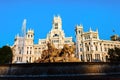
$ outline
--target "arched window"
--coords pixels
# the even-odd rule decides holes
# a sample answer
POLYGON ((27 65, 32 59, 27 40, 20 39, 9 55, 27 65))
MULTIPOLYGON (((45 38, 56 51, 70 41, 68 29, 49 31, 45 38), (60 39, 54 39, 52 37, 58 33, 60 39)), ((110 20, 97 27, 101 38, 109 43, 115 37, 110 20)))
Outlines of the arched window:
POLYGON ((80 29, 79 31, 79 35, 81 33, 80 29))
POLYGON ((27 53, 28 55, 28 50, 27 53))
POLYGON ((58 23, 55 23, 55 26, 58 26, 58 23))
POLYGON ((98 51, 97 45, 96 47, 96 51, 98 51))
POLYGON ((30 55, 32 52, 33 51, 30 51, 30 55))
POLYGON ((100 61, 100 54, 95 54, 95 61, 98 61, 96 62, 100 61))
POLYGON ((31 61, 31 56, 29 59, 30 63, 31 61))
POLYGON ((34 35, 31 35, 31 39, 33 36, 34 35))
POLYGON ((21 50, 20 49, 19 54, 21 54, 21 50))
POLYGON ((89 46, 86 46, 86 50, 89 51, 89 46))
POLYGON ((30 36, 31 35, 28 35, 28 39, 30 36))
POLYGON ((82 48, 80 48, 81 53, 82 52, 82 48))
POLYGON ((107 63, 109 59, 107 55, 106 57, 106 61, 107 63))
POLYGON ((85 60, 83 59, 83 55, 81 55, 81 61, 85 60))
POLYGON ((102 48, 101 46, 101 50, 102 52, 102 48))

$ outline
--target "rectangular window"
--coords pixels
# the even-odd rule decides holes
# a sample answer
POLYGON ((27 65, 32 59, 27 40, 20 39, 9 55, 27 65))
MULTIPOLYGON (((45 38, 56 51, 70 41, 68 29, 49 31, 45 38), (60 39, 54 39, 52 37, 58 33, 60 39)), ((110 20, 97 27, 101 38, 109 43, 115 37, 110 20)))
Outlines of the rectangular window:
POLYGON ((82 44, 79 45, 82 46, 82 44))
POLYGON ((92 61, 92 54, 86 54, 86 58, 88 62, 92 61))
POLYGON ((66 40, 65 43, 69 43, 70 41, 71 40, 66 40))
POLYGON ((20 61, 21 63, 22 59, 20 56, 20 61))
POLYGON ((55 29, 58 29, 58 23, 55 23, 55 29))
POLYGON ((31 61, 31 56, 29 59, 30 63, 31 61))
POLYGON ((19 54, 21 54, 21 50, 20 49, 19 54))
POLYGON ((95 54, 95 61, 100 61, 100 54, 95 54))
POLYGON ((107 51, 107 48, 105 48, 105 51, 107 51))
POLYGON ((80 48, 81 53, 82 52, 82 48, 80 48))
POLYGON ((102 52, 102 48, 101 46, 101 50, 102 52))
POLYGON ((79 35, 81 33, 80 29, 79 31, 79 35))
POLYGON ((27 53, 28 55, 28 50, 27 53))
POLYGON ((18 58, 17 56, 17 60, 18 62, 18 58))
POLYGON ((20 58, 19 56, 19 60, 20 62, 20 58))
POLYGON ((36 60, 36 57, 33 59, 36 60))
POLYGON ((84 59, 82 54, 81 57, 81 61, 85 60, 84 59))
POLYGON ((97 45, 96 47, 96 51, 98 51, 97 45))

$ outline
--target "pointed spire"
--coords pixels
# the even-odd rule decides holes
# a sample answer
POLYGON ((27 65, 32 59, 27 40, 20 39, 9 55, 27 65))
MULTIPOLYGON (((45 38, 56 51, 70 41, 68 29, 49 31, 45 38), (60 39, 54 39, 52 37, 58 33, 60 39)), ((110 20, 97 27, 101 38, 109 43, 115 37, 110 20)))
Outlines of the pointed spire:
POLYGON ((78 24, 76 24, 76 27, 78 27, 78 24))
POLYGON ((98 28, 96 30, 98 38, 97 36, 98 40, 99 39, 98 28))
POLYGON ((60 18, 60 15, 58 13, 57 16, 58 17, 60 18))
POLYGON ((89 32, 92 32, 92 30, 90 26, 89 32))
POLYGON ((98 27, 96 30, 97 34, 98 32, 98 27))
POLYGON ((80 27, 82 27, 82 24, 80 24, 80 27))
POLYGON ((83 25, 81 24, 78 26, 81 28, 83 28, 83 25))
POLYGON ((19 37, 19 35, 18 33, 15 37, 17 37, 15 38, 19 37))

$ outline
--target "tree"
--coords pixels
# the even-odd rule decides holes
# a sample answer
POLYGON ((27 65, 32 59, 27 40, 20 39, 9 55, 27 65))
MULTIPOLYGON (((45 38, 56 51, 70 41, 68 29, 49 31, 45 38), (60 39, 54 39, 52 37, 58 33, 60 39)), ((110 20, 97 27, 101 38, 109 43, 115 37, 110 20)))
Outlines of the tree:
POLYGON ((110 37, 112 41, 120 41, 120 37, 117 35, 113 35, 110 37))
POLYGON ((2 64, 11 63, 12 62, 12 58, 13 56, 11 48, 8 46, 2 46, 4 47, 0 48, 0 64, 2 64))
POLYGON ((110 49, 108 50, 109 60, 112 62, 119 62, 120 60, 120 48, 115 47, 114 49, 110 49))

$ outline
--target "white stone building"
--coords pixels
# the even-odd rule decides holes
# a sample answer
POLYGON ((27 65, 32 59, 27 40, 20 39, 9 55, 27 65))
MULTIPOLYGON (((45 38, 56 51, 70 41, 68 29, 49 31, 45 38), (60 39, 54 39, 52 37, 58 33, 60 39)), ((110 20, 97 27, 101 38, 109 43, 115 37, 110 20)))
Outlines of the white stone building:
MULTIPOLYGON (((26 63, 28 62, 32 63, 33 62, 39 58, 41 58, 42 51, 46 49, 47 49, 47 43, 49 42, 54 44, 56 48, 61 49, 59 48, 63 48, 64 44, 74 45, 73 44, 72 37, 65 37, 65 34, 63 30, 62 29, 62 21, 60 17, 61 16, 55 16, 53 19, 52 24, 52 28, 50 32, 47 35, 46 39, 39 39, 38 44, 34 44, 34 31, 30 29, 29 29, 26 34, 25 28, 26 29, 25 23, 26 25, 26 19, 23 23, 23 35, 21 36, 17 35, 15 38, 15 41, 13 47, 12 45, 13 55, 13 63, 20 62, 26 63)), ((78 59, 82 62, 106 62, 108 57, 108 49, 114 48, 116 47, 120 48, 120 42, 118 41, 103 40, 99 39, 99 35, 98 30, 94 31, 93 32, 90 27, 90 30, 88 32, 84 32, 83 27, 82 25, 77 25, 75 30, 76 34, 76 52, 75 54, 78 59)))
MULTIPOLYGON (((64 44, 72 45, 74 44, 72 40, 72 37, 65 37, 65 34, 63 30, 62 29, 62 21, 60 17, 61 16, 55 16, 52 23, 52 28, 50 32, 48 34, 46 38, 47 39, 39 39, 38 44, 34 44, 34 31, 30 29, 31 30, 28 30, 26 34, 25 33, 23 37, 22 35, 22 37, 18 35, 15 37, 15 41, 13 47, 12 46, 13 54, 13 63, 21 62, 24 63, 30 62, 31 63, 38 59, 39 58, 41 58, 42 51, 46 49, 47 49, 47 43, 49 42, 54 44, 56 48, 61 49, 59 48, 63 48, 64 44)), ((23 26, 25 26, 25 23, 23 23, 23 26)), ((25 32, 25 31, 26 30, 22 31, 25 32)))
POLYGON ((120 42, 118 41, 102 40, 99 39, 99 35, 98 30, 94 31, 93 32, 90 27, 90 30, 88 32, 84 32, 83 30, 83 26, 81 25, 77 25, 75 30, 76 32, 76 49, 77 47, 76 52, 76 56, 81 60, 79 61, 90 62, 106 62, 109 56, 108 55, 108 49, 114 48, 116 47, 120 48, 120 42))

